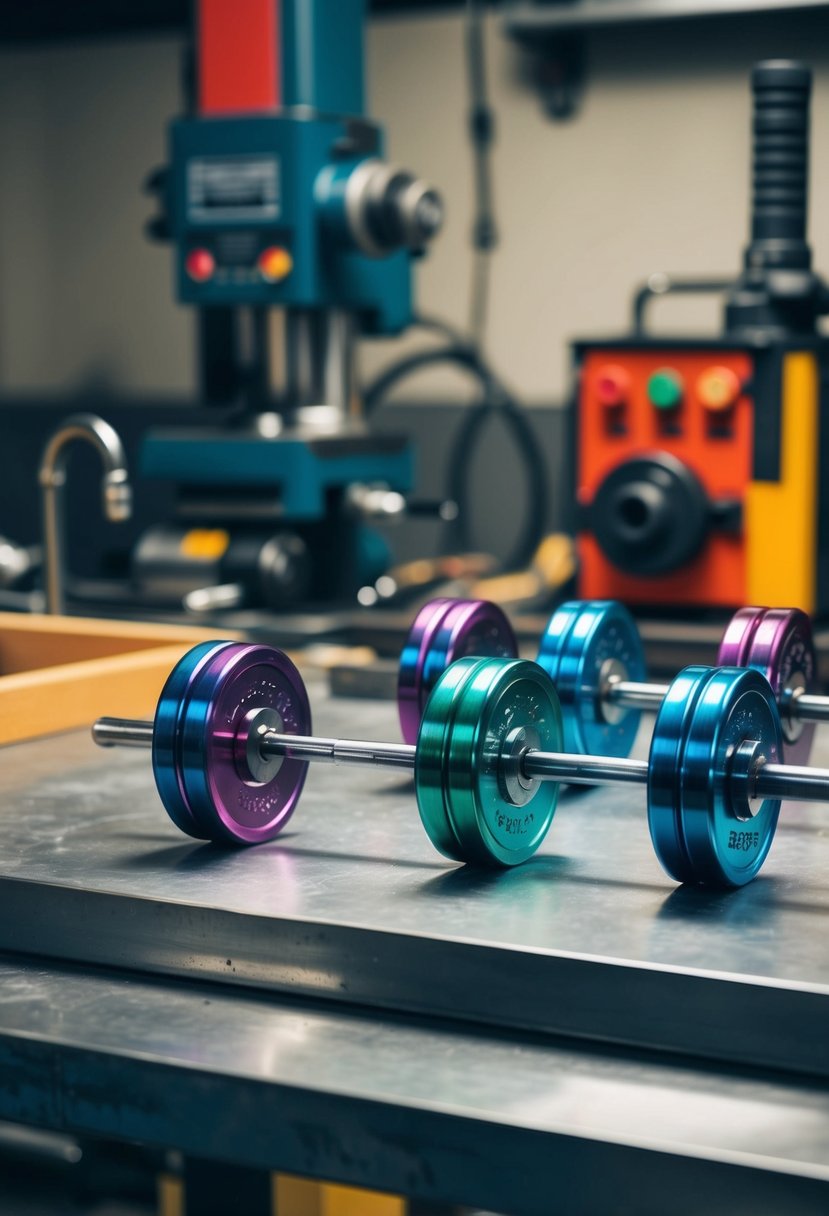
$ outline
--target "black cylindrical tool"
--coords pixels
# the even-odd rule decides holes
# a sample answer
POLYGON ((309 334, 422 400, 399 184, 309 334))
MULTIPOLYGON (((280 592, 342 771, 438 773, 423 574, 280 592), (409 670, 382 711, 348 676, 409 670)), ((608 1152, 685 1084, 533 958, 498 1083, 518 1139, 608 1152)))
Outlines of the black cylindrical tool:
POLYGON ((805 269, 811 265, 811 254, 806 237, 808 181, 809 106, 811 89, 811 71, 801 64, 785 60, 773 60, 758 64, 753 70, 753 183, 750 243, 745 252, 745 268, 805 269))
POLYGON ((812 75, 805 65, 789 60, 768 60, 755 65, 752 77, 753 99, 753 179, 750 240, 745 251, 743 272, 728 294, 725 313, 725 327, 729 335, 750 335, 776 339, 815 333, 817 316, 828 308, 823 282, 811 271, 811 253, 806 237, 808 184, 809 111, 812 75))

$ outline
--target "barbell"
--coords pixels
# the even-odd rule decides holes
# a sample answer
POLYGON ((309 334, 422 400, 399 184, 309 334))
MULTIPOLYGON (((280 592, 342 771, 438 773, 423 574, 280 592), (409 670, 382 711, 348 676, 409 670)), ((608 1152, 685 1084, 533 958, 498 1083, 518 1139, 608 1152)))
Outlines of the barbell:
POLYGON ((513 866, 534 855, 552 823, 560 784, 641 784, 647 787, 648 826, 662 866, 676 881, 725 886, 742 886, 757 874, 772 843, 782 798, 829 802, 829 771, 782 764, 783 733, 775 695, 765 675, 751 668, 688 666, 668 686, 657 713, 648 761, 563 752, 562 714, 554 683, 540 665, 524 659, 463 657, 440 673, 425 706, 416 744, 320 738, 312 736, 310 705, 301 675, 285 653, 260 643, 206 642, 195 647, 174 667, 162 691, 153 723, 102 717, 92 727, 96 744, 150 747, 158 792, 171 819, 190 836, 237 844, 270 841, 283 829, 298 805, 309 762, 320 761, 413 771, 419 816, 432 843, 443 855, 468 864, 513 866))
MULTIPOLYGON (((626 608, 614 601, 573 601, 563 604, 552 616, 541 639, 537 660, 555 683, 562 706, 566 750, 622 756, 630 754, 643 712, 657 713, 670 685, 646 682, 644 653, 636 623, 626 608)), ((725 629, 716 660, 718 666, 750 667, 762 671, 772 686, 780 712, 785 759, 795 765, 808 762, 816 722, 829 722, 829 698, 814 694, 817 683, 817 662, 809 618, 801 610, 751 607, 738 610, 725 629)))

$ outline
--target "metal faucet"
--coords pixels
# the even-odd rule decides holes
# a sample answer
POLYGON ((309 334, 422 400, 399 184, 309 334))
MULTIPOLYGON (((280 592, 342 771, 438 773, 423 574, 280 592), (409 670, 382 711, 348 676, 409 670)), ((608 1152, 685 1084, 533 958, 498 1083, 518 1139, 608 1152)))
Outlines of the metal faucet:
POLYGON ((61 615, 65 612, 65 586, 66 564, 62 490, 66 481, 67 445, 79 438, 91 443, 102 456, 105 471, 102 485, 104 514, 111 522, 121 522, 130 518, 132 510, 132 495, 122 442, 112 426, 96 415, 83 413, 68 417, 49 439, 43 453, 39 474, 39 482, 42 489, 44 562, 46 590, 46 612, 61 615))

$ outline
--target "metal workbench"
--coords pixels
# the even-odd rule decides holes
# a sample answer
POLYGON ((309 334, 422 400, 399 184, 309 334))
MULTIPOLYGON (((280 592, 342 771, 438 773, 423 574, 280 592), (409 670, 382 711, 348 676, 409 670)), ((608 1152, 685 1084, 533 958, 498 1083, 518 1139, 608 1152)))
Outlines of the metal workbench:
MULTIPOLYGON (((0 1053, 0 1117, 162 1143, 208 1156, 519 1213, 709 1212, 796 1213, 829 1211, 829 810, 785 806, 772 855, 755 884, 730 894, 678 888, 663 874, 650 847, 641 790, 565 791, 551 832, 536 859, 514 871, 482 873, 458 867, 435 854, 420 825, 411 785, 393 773, 312 766, 301 805, 281 839, 259 849, 228 852, 181 837, 160 807, 146 753, 100 752, 83 733, 4 749, 0 757, 0 1053)), ((390 703, 327 700, 322 684, 311 684, 316 729, 322 733, 395 739, 399 732, 390 703)), ((815 762, 829 762, 827 736, 815 762)))

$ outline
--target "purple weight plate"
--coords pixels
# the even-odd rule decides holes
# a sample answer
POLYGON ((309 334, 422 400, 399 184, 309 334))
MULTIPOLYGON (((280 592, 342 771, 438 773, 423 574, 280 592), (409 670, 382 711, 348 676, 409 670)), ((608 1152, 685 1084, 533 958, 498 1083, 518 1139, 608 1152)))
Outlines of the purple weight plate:
POLYGON ((422 713, 422 703, 421 696, 423 668, 433 637, 447 611, 459 601, 449 598, 437 598, 424 605, 417 614, 411 626, 401 653, 398 673, 397 696, 399 718, 404 741, 414 744, 417 739, 422 713))
POLYGON ((243 745, 247 717, 252 711, 266 709, 277 713, 282 734, 311 734, 311 710, 302 678, 286 654, 270 646, 241 643, 225 647, 199 674, 192 687, 181 732, 181 766, 184 785, 195 818, 212 839, 249 844, 265 842, 279 834, 296 808, 307 772, 307 761, 284 758, 272 778, 265 781, 252 780, 245 767, 243 745))
POLYGON ((431 692, 446 670, 457 660, 469 657, 484 658, 517 658, 517 642, 511 626, 503 611, 496 604, 483 600, 456 600, 439 620, 424 660, 420 685, 420 712, 422 716, 431 692))
POLYGON ((411 744, 416 742, 423 712, 430 693, 447 668, 458 659, 466 657, 517 657, 517 641, 508 619, 498 606, 487 600, 452 600, 434 601, 425 608, 433 608, 421 627, 419 622, 426 609, 418 614, 401 656, 398 695, 401 727, 405 740, 411 744), (400 695, 401 683, 406 692, 405 698, 400 695), (417 643, 417 660, 413 659, 417 643))
POLYGON ((803 723, 787 719, 784 701, 785 690, 791 687, 794 679, 801 676, 805 692, 816 692, 817 665, 810 620, 800 609, 748 607, 738 610, 726 629, 718 652, 717 665, 750 667, 760 670, 769 680, 781 711, 784 742, 784 761, 791 764, 802 765, 808 764, 815 728, 813 723, 803 723))

